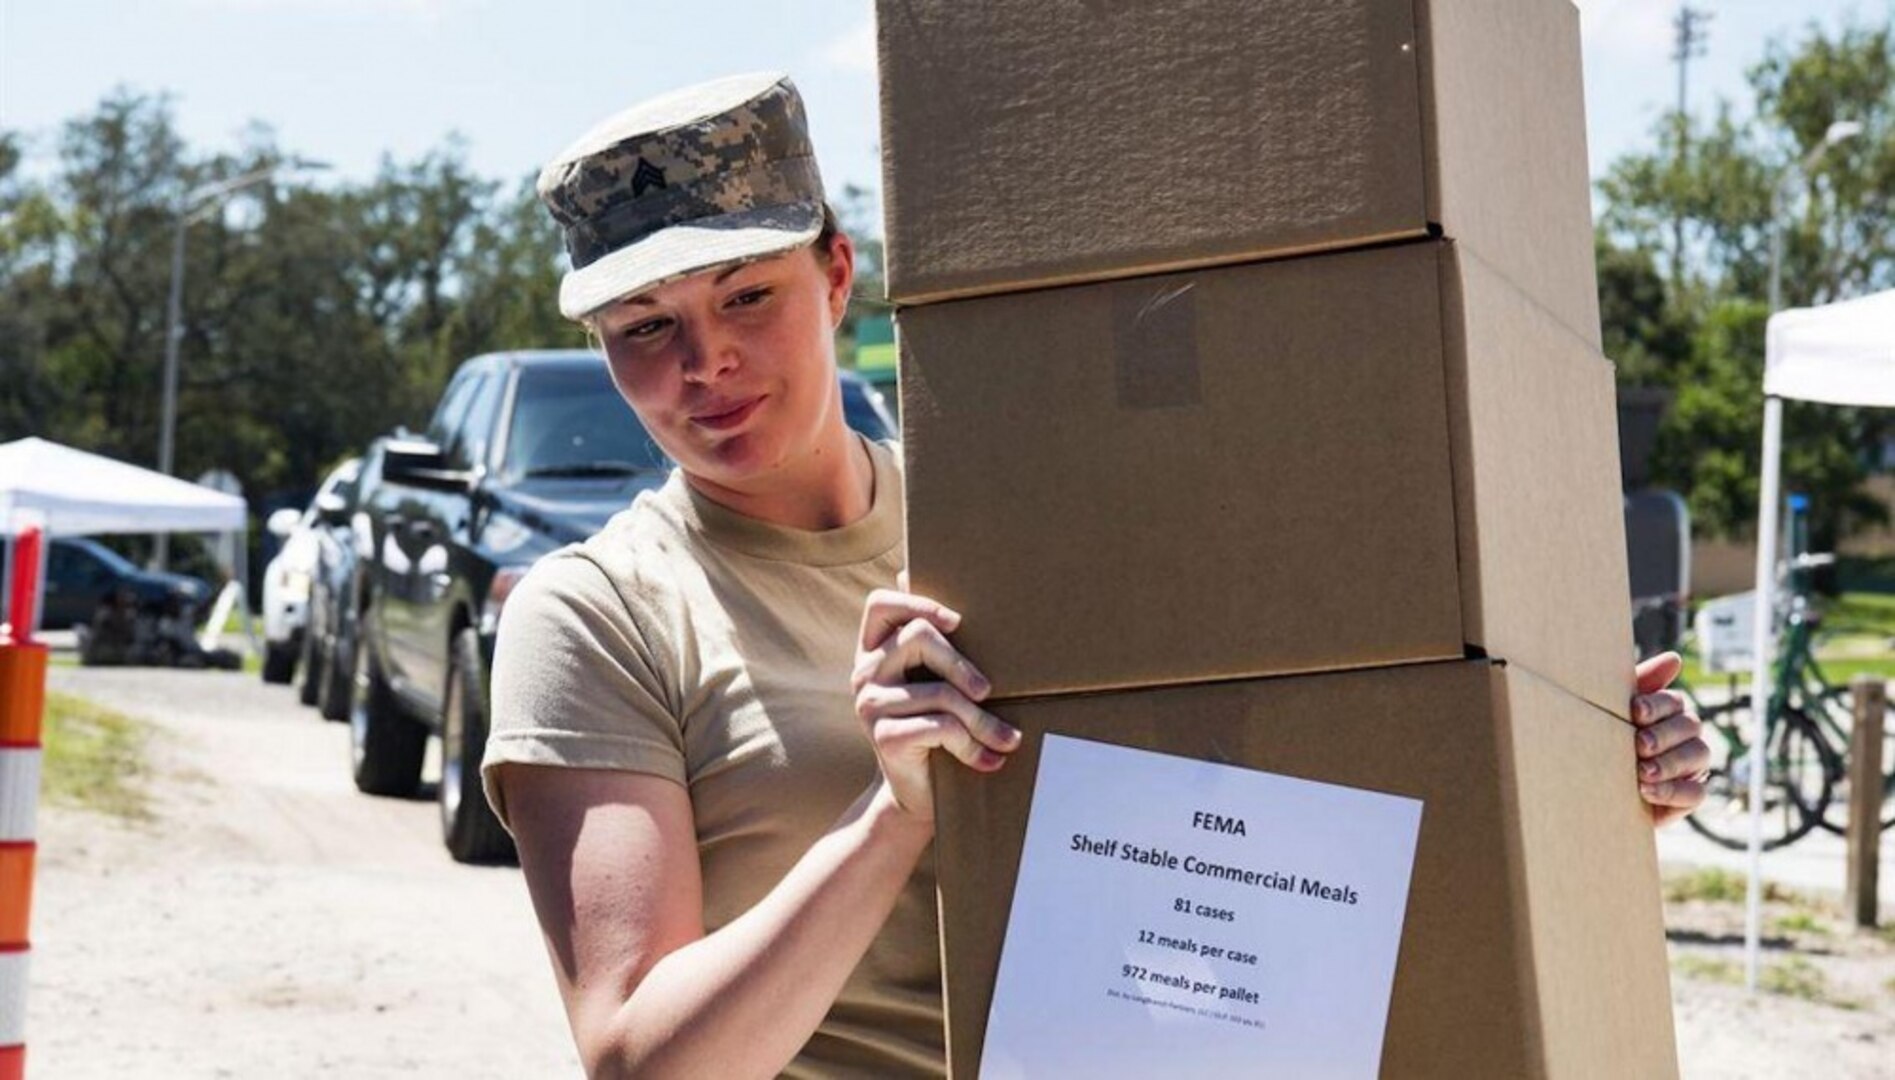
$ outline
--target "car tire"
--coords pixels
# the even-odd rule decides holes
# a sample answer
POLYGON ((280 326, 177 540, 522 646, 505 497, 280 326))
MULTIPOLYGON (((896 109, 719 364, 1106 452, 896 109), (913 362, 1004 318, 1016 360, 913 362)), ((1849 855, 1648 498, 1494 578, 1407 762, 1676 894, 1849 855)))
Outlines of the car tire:
POLYGON ((339 628, 325 665, 324 676, 318 688, 316 706, 321 716, 330 721, 349 721, 353 695, 355 653, 351 636, 339 628))
POLYGON ((427 730, 402 712, 371 648, 364 641, 358 649, 350 714, 352 773, 356 788, 364 793, 387 796, 412 797, 419 789, 427 741, 427 730))
POLYGON ((280 644, 266 642, 261 674, 262 680, 266 683, 287 685, 293 680, 297 657, 295 641, 280 644))
POLYGON ((442 734, 442 777, 438 790, 444 842, 453 858, 462 863, 484 863, 504 860, 514 856, 514 844, 487 802, 480 780, 480 767, 487 735, 487 699, 478 635, 473 628, 463 628, 456 634, 450 651, 447 681, 443 697, 442 734))
POLYGON ((299 664, 302 674, 298 690, 299 702, 307 707, 315 705, 320 684, 325 675, 314 622, 302 633, 302 646, 299 664))

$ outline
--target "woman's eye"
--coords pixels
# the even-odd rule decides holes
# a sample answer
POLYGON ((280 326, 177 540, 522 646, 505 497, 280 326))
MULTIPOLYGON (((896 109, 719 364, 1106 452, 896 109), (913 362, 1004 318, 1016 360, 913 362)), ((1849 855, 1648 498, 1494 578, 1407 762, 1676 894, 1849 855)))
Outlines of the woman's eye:
POLYGON ((729 301, 729 305, 735 307, 752 306, 768 298, 772 290, 766 287, 760 287, 739 292, 729 301))
POLYGON ((629 325, 621 334, 628 339, 639 340, 648 339, 655 336, 663 330, 669 323, 669 319, 651 319, 629 325))

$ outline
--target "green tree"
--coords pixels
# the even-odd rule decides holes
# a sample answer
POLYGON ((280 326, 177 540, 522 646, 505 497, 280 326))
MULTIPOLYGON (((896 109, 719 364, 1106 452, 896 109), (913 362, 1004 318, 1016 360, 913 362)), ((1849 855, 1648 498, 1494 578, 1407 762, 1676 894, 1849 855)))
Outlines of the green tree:
POLYGON ((559 314, 557 298, 563 255, 559 232, 538 200, 530 177, 507 199, 495 200, 474 223, 467 253, 459 272, 458 303, 444 330, 447 355, 460 358, 500 349, 585 346, 585 331, 559 314))
POLYGON ((850 182, 844 186, 840 196, 832 202, 839 224, 856 247, 855 280, 851 302, 837 333, 839 357, 845 365, 853 363, 857 323, 866 316, 886 315, 891 309, 886 298, 884 263, 884 245, 880 229, 879 212, 873 191, 850 182))
POLYGON ((120 89, 57 133, 58 164, 44 179, 27 179, 19 168, 25 136, 0 130, 0 438, 34 433, 144 465, 156 461, 170 255, 181 215, 201 207, 188 226, 179 342, 180 368, 176 471, 187 477, 213 467, 231 469, 254 497, 307 492, 325 467, 397 424, 422 421, 453 366, 467 355, 495 348, 579 343, 583 337, 556 314, 559 242, 525 187, 499 198, 499 184, 472 174, 456 139, 410 163, 387 160, 368 184, 300 185, 288 169, 215 205, 192 200, 201 187, 288 160, 268 128, 252 127, 235 153, 198 156, 177 135, 167 99, 120 89))
POLYGON ((56 287, 54 253, 61 227, 57 212, 41 186, 23 181, 19 173, 24 141, 18 133, 0 131, 0 440, 35 429, 42 418, 56 414, 60 406, 59 388, 48 375, 42 358, 46 350, 56 287))
POLYGON ((1675 303, 1669 286, 1658 267, 1658 257, 1652 249, 1637 247, 1615 247, 1601 230, 1596 241, 1596 255, 1604 351, 1616 362, 1620 382, 1632 385, 1670 386, 1680 359, 1690 355, 1694 321, 1684 305, 1675 303))
MULTIPOLYGON (((1769 283, 1772 207, 1780 187, 1783 235, 1782 290, 1786 307, 1819 304, 1895 286, 1895 213, 1887 194, 1895 189, 1895 22, 1871 27, 1850 22, 1831 38, 1813 25, 1799 41, 1773 43, 1747 75, 1755 106, 1748 121, 1727 101, 1703 125, 1671 115, 1654 127, 1654 149, 1623 156, 1600 179, 1600 288, 1606 347, 1625 383, 1670 387, 1677 396, 1660 432, 1654 467, 1656 479, 1685 493, 1699 530, 1722 535, 1747 534, 1756 513, 1763 330, 1769 283), (1838 119, 1861 123, 1862 133, 1817 155, 1806 176, 1800 167, 1838 119), (1684 221, 1682 260, 1672 247, 1671 228, 1675 219, 1684 221)), ((1881 507, 1857 493, 1889 425, 1878 413, 1792 404, 1786 413, 1785 487, 1811 494, 1816 538, 1830 544, 1861 521, 1881 519, 1881 507)))
MULTIPOLYGON (((1714 305, 1693 339, 1690 358, 1679 373, 1671 419, 1660 431, 1652 465, 1659 475, 1691 477, 1694 482, 1685 494, 1694 522, 1755 523, 1761 462, 1761 388, 1766 305, 1753 300, 1731 299, 1714 305)), ((1879 420, 1872 411, 1801 402, 1786 402, 1782 466, 1786 490, 1808 494, 1812 505, 1812 541, 1829 548, 1857 524, 1886 521, 1885 507, 1860 490, 1864 467, 1855 448, 1879 438, 1879 420)))

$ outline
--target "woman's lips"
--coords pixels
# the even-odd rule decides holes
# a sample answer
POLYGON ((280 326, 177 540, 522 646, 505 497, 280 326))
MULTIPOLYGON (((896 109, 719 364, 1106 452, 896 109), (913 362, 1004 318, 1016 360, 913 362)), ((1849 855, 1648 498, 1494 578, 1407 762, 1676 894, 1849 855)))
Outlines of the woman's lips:
POLYGON ((737 403, 720 411, 716 411, 697 414, 692 417, 692 422, 713 430, 724 431, 738 427, 753 414, 764 399, 761 395, 737 403))

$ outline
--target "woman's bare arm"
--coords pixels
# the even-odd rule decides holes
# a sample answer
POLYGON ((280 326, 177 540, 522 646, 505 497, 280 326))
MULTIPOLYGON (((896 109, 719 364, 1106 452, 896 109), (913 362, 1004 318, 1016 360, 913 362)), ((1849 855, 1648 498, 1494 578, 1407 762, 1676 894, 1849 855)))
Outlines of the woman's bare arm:
POLYGON ((865 610, 855 670, 856 709, 878 758, 882 773, 760 902, 715 933, 704 933, 696 832, 688 794, 672 780, 629 772, 510 764, 497 766, 523 869, 583 1062, 590 1076, 773 1077, 809 1039, 884 923, 934 832, 927 757, 942 749, 979 771, 997 770, 1020 735, 974 703, 987 692, 985 679, 945 641, 960 616, 926 599, 885 589, 870 596, 865 610), (907 672, 931 668, 944 682, 908 685, 907 672))
POLYGON ((583 1062, 590 1076, 776 1076, 809 1038, 883 924, 933 832, 929 822, 901 812, 880 784, 866 791, 759 904, 714 934, 704 934, 696 837, 686 791, 667 779, 615 771, 505 765, 501 776, 525 874, 583 1062))

